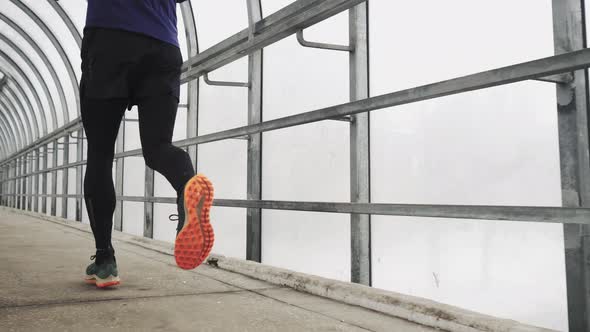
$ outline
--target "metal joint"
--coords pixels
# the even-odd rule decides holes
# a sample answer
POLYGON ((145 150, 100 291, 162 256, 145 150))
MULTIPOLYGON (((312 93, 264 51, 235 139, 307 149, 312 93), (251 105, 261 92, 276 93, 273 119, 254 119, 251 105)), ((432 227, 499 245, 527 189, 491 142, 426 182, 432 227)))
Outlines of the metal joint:
POLYGON ((535 80, 539 81, 552 83, 559 84, 569 84, 573 82, 574 81, 574 77, 573 73, 569 72, 570 73, 565 73, 548 76, 535 79, 535 80))
MULTIPOLYGON (((72 132, 68 135, 72 138, 77 140, 78 139, 83 139, 83 140, 87 139, 86 137, 82 137, 76 136, 75 137, 74 132, 72 132)), ((74 143, 72 144, 76 144, 78 143, 74 143)))

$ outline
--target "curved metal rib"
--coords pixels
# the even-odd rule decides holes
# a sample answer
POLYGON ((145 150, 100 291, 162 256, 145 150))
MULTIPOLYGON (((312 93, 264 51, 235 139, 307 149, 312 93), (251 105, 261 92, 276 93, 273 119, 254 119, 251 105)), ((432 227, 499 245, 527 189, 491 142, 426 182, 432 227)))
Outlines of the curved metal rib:
MULTIPOLYGON (((5 36, 0 33, 0 40, 4 41, 10 47, 25 61, 32 71, 34 73, 35 77, 40 84, 48 100, 49 106, 52 114, 56 113, 55 112, 55 107, 53 98, 46 83, 44 79, 37 68, 33 63, 29 57, 23 52, 21 48, 5 36)), ((44 110, 40 104, 39 114, 40 112, 42 131, 40 137, 44 136, 48 133, 46 116, 44 110)), ((34 111, 31 115, 35 116, 34 111)), ((35 117, 35 123, 37 120, 35 117)))
MULTIPOLYGON (((60 100, 60 104, 62 109, 69 114, 69 106, 66 100, 65 93, 63 86, 54 66, 51 63, 51 62, 47 56, 34 40, 19 26, 12 20, 6 16, 0 13, 0 20, 4 21, 7 24, 17 32, 34 50, 41 59, 44 64, 48 69, 51 76, 57 87, 60 100)), ((57 114, 53 108, 52 120, 53 130, 57 129, 59 126, 58 121, 57 114)))
MULTIPOLYGON (((77 107, 77 114, 80 115, 80 110, 79 85, 72 64, 63 47, 58 40, 55 35, 45 22, 25 4, 20 0, 9 0, 18 7, 38 25, 48 38, 58 52, 67 70, 73 89, 77 107)), ((64 112, 64 120, 66 124, 70 121, 70 117, 68 113, 64 112)))
POLYGON ((24 130, 23 126, 21 122, 16 120, 12 112, 16 112, 16 110, 12 109, 5 104, 1 98, 0 100, 0 104, 6 111, 5 115, 9 116, 8 117, 7 122, 9 124, 14 136, 15 142, 15 149, 19 149, 23 148, 26 144, 24 140, 24 130), (19 126, 20 123, 20 128, 19 126))
MULTIPOLYGON (((7 61, 13 68, 24 82, 31 92, 35 100, 35 102, 38 108, 39 112, 43 112, 43 107, 39 95, 37 91, 34 87, 30 79, 12 58, 1 50, 0 51, 0 57, 7 61)), ((31 108, 30 112, 25 113, 26 123, 30 133, 31 143, 38 138, 40 133, 37 118, 34 113, 34 110, 31 108), (31 123, 34 125, 37 135, 32 135, 31 123)), ((15 81, 15 78, 13 77, 12 81, 15 81)))
MULTIPOLYGON (((9 152, 16 151, 17 147, 16 136, 16 132, 15 134, 10 126, 9 127, 8 121, 4 114, 4 112, 0 111, 0 126, 2 134, 4 137, 5 151, 9 152)), ((5 110, 5 112, 9 112, 9 110, 5 110)))
POLYGON ((14 93, 14 92, 7 84, 0 92, 0 97, 4 99, 2 99, 9 109, 15 112, 19 113, 19 109, 21 114, 25 112, 24 107, 24 106, 19 100, 14 93))
POLYGON ((72 35, 78 46, 78 48, 81 48, 82 41, 82 37, 75 25, 63 8, 59 5, 57 1, 53 0, 46 0, 49 4, 57 13, 66 25, 68 29, 72 35))

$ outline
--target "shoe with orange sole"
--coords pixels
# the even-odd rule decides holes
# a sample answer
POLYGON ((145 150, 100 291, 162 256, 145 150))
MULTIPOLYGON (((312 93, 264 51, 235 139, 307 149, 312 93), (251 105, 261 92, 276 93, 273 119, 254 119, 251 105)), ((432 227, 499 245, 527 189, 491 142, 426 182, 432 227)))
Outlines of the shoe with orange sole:
POLYGON ((214 232, 210 222, 210 210, 213 200, 214 189, 211 183, 203 174, 198 174, 188 181, 178 202, 179 210, 178 220, 179 224, 174 253, 176 262, 179 267, 186 270, 194 269, 204 262, 210 253, 214 243, 214 232))
POLYGON ((87 267, 86 271, 85 282, 89 284, 93 284, 100 288, 112 287, 120 284, 120 280, 117 267, 116 260, 114 256, 114 251, 110 250, 97 250, 97 254, 91 257, 92 260, 97 259, 87 267))

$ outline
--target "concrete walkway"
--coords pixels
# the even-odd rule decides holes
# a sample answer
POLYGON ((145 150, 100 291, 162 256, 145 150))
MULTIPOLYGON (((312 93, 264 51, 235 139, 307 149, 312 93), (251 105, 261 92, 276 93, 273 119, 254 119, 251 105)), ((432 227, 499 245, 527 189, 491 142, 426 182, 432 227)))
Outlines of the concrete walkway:
POLYGON ((93 252, 93 242, 90 234, 70 227, 31 217, 0 210, 0 331, 85 331, 110 329, 121 330, 202 331, 377 331, 430 332, 434 330, 368 310, 305 294, 211 267, 202 266, 193 271, 184 271, 176 267, 172 257, 128 243, 115 241, 122 285, 116 289, 102 290, 82 282, 84 270, 93 252))

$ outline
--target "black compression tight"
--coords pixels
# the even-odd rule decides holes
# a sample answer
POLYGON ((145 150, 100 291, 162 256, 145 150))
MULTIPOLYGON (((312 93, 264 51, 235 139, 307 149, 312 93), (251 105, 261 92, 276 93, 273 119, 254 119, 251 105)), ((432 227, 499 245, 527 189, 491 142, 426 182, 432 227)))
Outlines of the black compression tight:
MULTIPOLYGON (((97 249, 106 249, 111 246, 111 239, 112 222, 116 203, 115 190, 112 175, 112 171, 115 143, 123 115, 127 105, 127 99, 96 99, 82 98, 81 116, 88 141, 87 164, 84 182, 84 194, 91 225, 95 240, 97 249)), ((140 99, 138 105, 140 136, 144 158, 147 166, 163 175, 178 193, 195 173, 189 155, 183 150, 172 145, 171 142, 178 105, 178 99, 170 94, 140 99)))

